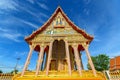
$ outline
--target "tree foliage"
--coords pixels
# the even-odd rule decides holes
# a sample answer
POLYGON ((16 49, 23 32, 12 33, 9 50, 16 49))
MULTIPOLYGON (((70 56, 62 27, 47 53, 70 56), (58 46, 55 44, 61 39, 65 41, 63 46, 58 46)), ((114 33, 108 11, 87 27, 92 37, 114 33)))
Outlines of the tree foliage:
POLYGON ((14 70, 10 72, 13 74, 13 73, 17 74, 18 72, 18 70, 14 70))
MULTIPOLYGON (((108 70, 109 68, 109 56, 108 56, 105 54, 100 54, 97 56, 93 56, 91 57, 96 70, 99 71, 108 70)), ((87 65, 88 69, 91 69, 90 65, 88 63, 87 65)))
POLYGON ((3 73, 1 69, 0 72, 1 73, 3 73))

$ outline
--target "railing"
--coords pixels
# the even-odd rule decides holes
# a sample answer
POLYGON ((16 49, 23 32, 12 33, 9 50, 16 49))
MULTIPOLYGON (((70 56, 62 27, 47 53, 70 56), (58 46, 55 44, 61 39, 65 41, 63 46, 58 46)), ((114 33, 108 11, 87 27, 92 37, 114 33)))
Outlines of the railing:
POLYGON ((12 77, 15 75, 8 73, 10 74, 0 74, 0 80, 12 80, 12 77))
POLYGON ((111 80, 120 80, 120 71, 110 71, 110 76, 111 80))

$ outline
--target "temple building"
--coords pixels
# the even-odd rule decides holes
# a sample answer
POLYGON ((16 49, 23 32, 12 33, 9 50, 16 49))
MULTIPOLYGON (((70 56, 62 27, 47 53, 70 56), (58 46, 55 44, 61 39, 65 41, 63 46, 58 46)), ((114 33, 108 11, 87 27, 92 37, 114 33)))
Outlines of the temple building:
POLYGON ((96 71, 91 58, 90 53, 88 49, 90 44, 94 37, 88 34, 73 23, 66 15, 61 8, 62 7, 58 7, 52 15, 45 24, 41 26, 38 30, 34 31, 31 35, 25 38, 25 40, 29 45, 30 50, 29 51, 28 56, 26 60, 25 64, 21 73, 14 76, 13 80, 39 80, 37 79, 45 80, 49 79, 54 80, 60 80, 64 79, 68 80, 83 80, 83 79, 87 80, 91 79, 92 80, 106 80, 105 76, 101 73, 96 71), (31 72, 27 71, 27 69, 29 65, 33 50, 38 52, 38 58, 36 66, 36 70, 31 72), (83 63, 85 62, 81 60, 81 56, 82 58, 81 51, 85 51, 87 56, 88 62, 91 68, 91 70, 84 70, 83 63), (43 66, 44 64, 44 68, 43 66), (44 57, 45 56, 47 57, 44 57))
POLYGON ((110 71, 113 71, 120 70, 120 56, 116 56, 115 58, 111 58, 110 61, 110 71))
POLYGON ((110 67, 109 71, 110 77, 111 80, 119 80, 120 78, 120 56, 116 56, 116 57, 110 59, 110 67))

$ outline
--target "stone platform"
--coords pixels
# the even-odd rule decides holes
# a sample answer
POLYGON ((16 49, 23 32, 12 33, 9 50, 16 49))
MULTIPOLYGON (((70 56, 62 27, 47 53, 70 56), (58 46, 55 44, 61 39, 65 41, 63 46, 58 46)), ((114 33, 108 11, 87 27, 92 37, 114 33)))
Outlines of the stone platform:
POLYGON ((47 77, 45 73, 47 72, 43 71, 39 72, 39 74, 36 78, 35 73, 35 71, 31 71, 33 72, 25 72, 25 74, 22 78, 20 75, 20 73, 15 75, 12 80, 108 80, 106 78, 102 73, 98 72, 97 71, 97 76, 94 76, 92 72, 93 71, 82 71, 82 75, 80 76, 77 71, 72 71, 72 75, 70 76, 69 76, 67 71, 49 71, 49 75, 47 77))

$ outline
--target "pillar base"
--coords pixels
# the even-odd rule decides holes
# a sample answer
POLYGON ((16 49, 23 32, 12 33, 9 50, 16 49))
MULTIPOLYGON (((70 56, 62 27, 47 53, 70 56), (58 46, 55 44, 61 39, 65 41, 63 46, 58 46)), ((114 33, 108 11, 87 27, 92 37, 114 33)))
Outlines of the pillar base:
POLYGON ((20 74, 15 75, 12 80, 108 80, 106 78, 102 73, 98 72, 97 71, 97 76, 95 77, 92 73, 92 71, 82 71, 82 76, 80 76, 78 71, 72 71, 72 75, 70 76, 69 77, 68 71, 58 71, 60 72, 56 71, 49 71, 49 75, 47 76, 46 77, 46 72, 45 71, 39 72, 38 76, 35 76, 35 71, 31 71, 33 72, 25 72, 25 75, 22 77, 20 77, 20 74))

